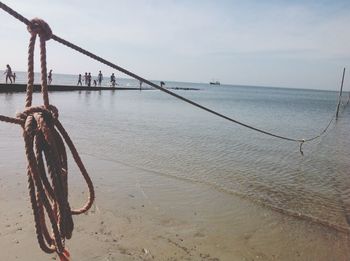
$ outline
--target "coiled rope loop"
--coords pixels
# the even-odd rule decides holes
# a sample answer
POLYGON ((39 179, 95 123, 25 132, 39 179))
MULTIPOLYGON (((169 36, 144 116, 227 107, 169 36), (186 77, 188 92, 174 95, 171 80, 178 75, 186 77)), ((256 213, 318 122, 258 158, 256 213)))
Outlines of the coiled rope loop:
POLYGON ((28 163, 27 169, 29 193, 34 216, 35 226, 38 242, 42 250, 47 253, 57 252, 62 260, 68 260, 69 254, 65 247, 65 240, 71 238, 74 226, 73 222, 72 215, 84 213, 92 206, 95 196, 92 182, 70 137, 58 119, 59 114, 57 108, 49 103, 47 83, 46 52, 46 41, 50 39, 52 35, 52 31, 47 23, 41 19, 35 18, 28 23, 28 30, 31 34, 28 51, 28 79, 24 112, 16 114, 16 118, 7 117, 0 115, 0 120, 11 123, 21 125, 23 129, 23 136, 25 144, 25 151, 28 163), (89 196, 87 201, 84 206, 79 209, 72 210, 68 201, 68 170, 67 157, 65 143, 66 143, 77 165, 87 184, 89 192, 89 196), (35 43, 37 35, 39 35, 40 41, 41 83, 41 89, 44 106, 32 106, 33 87, 34 79, 34 55, 35 43), (51 228, 49 229, 46 222, 47 215, 51 228))

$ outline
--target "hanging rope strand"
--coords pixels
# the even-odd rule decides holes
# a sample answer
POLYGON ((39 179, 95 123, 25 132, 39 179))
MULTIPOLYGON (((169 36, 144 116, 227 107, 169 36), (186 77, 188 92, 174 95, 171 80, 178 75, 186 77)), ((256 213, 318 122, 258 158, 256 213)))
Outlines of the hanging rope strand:
POLYGON ((46 39, 42 36, 40 34, 40 45, 41 53, 40 51, 41 70, 41 82, 43 98, 45 108, 48 108, 49 106, 49 100, 47 82, 47 76, 46 57, 46 39))
POLYGON ((27 69, 28 79, 26 93, 25 107, 31 107, 32 103, 33 86, 34 82, 34 51, 36 39, 37 34, 31 34, 28 50, 28 65, 27 69))

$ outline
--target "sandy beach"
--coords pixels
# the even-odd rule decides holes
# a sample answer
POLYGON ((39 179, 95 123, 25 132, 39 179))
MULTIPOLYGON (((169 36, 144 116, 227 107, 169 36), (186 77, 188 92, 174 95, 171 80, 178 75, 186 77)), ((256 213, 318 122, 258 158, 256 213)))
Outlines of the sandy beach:
MULTIPOLYGON (((158 173, 154 173, 118 163, 95 158, 82 154, 94 181, 97 199, 91 210, 86 215, 74 216, 75 228, 72 239, 65 242, 74 260, 216 260, 349 260, 349 241, 346 235, 312 223, 291 218, 257 206, 246 200, 240 199, 213 189, 205 185, 162 176, 158 173)), ((57 256, 44 254, 40 249, 36 241, 33 218, 27 188, 24 157, 20 157, 20 141, 12 147, 17 153, 6 153, 6 144, 1 144, 1 153, 3 160, 1 164, 0 191, 0 207, 2 211, 0 218, 0 246, 7 251, 1 251, 0 260, 58 260, 57 256)), ((74 167, 69 174, 71 205, 77 206, 83 202, 86 192, 82 182, 74 167)))

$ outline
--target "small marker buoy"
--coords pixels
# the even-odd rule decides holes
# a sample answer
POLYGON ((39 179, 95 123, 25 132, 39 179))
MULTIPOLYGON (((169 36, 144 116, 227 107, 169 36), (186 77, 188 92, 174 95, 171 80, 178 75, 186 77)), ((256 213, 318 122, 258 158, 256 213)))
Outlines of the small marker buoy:
POLYGON ((302 148, 303 143, 304 145, 305 140, 304 138, 301 142, 300 140, 300 145, 299 149, 302 156, 304 156, 304 154, 302 148))
POLYGON ((58 254, 60 259, 60 261, 71 261, 70 254, 68 250, 66 249, 65 248, 63 252, 58 254))

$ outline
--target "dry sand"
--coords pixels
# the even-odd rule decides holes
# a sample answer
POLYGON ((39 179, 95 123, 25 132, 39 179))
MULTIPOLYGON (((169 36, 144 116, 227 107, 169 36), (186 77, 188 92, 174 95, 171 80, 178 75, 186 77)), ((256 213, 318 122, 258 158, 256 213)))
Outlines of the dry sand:
MULTIPOLYGON (((216 190, 205 185, 171 178, 118 163, 101 160, 82 154, 95 185, 97 199, 92 209, 86 214, 74 216, 75 228, 72 239, 66 243, 73 260, 237 260, 350 260, 349 249, 349 241, 347 236, 317 225, 287 217, 255 205, 250 202, 216 190)), ((56 256, 44 254, 39 248, 35 237, 33 218, 28 195, 26 180, 24 156, 20 152, 6 154, 6 144, 2 144, 0 151, 4 159, 1 163, 0 190, 0 248, 0 260, 58 260, 56 256)), ((84 184, 72 166, 69 179, 71 205, 78 206, 83 202, 86 195, 84 184)))

